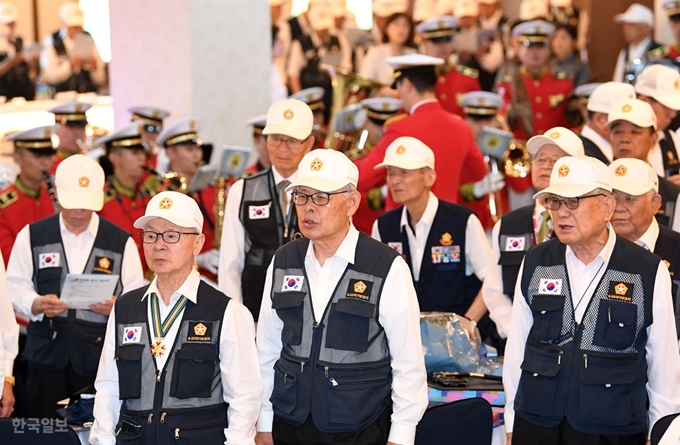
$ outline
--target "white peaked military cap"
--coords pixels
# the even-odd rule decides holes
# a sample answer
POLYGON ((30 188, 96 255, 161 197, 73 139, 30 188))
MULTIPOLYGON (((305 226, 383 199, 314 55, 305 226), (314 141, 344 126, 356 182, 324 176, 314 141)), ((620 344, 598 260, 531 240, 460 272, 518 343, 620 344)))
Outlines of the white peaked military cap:
POLYGON ((324 104, 323 100, 324 98, 325 92, 324 88, 320 87, 311 87, 300 91, 289 96, 289 99, 296 99, 301 101, 305 103, 314 111, 324 108, 324 104))
POLYGON ((639 196, 653 190, 658 193, 659 181, 658 176, 655 171, 648 163, 638 159, 630 158, 624 158, 613 161, 609 166, 612 176, 612 185, 613 189, 621 191, 630 195, 639 196))
POLYGON ((608 116, 607 127, 611 127, 616 121, 627 121, 641 128, 653 127, 656 131, 657 127, 657 118, 650 104, 641 100, 633 98, 634 99, 628 99, 615 103, 610 110, 608 116))
POLYGON ((247 125, 253 127, 253 135, 262 135, 262 132, 266 125, 267 114, 256 116, 249 119, 244 123, 247 125))
POLYGON ((536 156, 541 147, 550 144, 558 146, 570 156, 577 157, 585 157, 583 142, 575 133, 568 129, 563 127, 554 127, 545 132, 543 135, 537 135, 530 138, 527 142, 527 149, 532 156, 536 156))
POLYGON ((146 209, 145 214, 134 222, 134 228, 143 229, 150 220, 157 218, 162 218, 180 227, 196 229, 201 234, 204 220, 203 215, 196 201, 191 197, 185 194, 173 191, 165 191, 155 195, 148 203, 146 209))
POLYGON ((55 123, 62 124, 66 124, 70 122, 83 122, 87 123, 86 111, 92 107, 92 104, 73 100, 61 104, 50 109, 47 111, 55 115, 55 123))
POLYGON ((501 95, 485 91, 472 91, 461 96, 459 103, 466 115, 495 116, 504 105, 504 100, 501 95))
POLYGON ((614 104, 624 99, 634 99, 636 96, 634 87, 629 84, 621 82, 606 82, 596 87, 590 94, 588 98, 587 107, 589 111, 608 114, 614 104))
POLYGON ((421 35, 423 39, 429 40, 434 39, 451 38, 455 33, 459 25, 458 20, 453 16, 449 15, 447 16, 440 16, 431 18, 420 23, 416 28, 416 32, 421 35))
POLYGON ((75 154, 65 159, 58 165, 55 175, 55 187, 60 206, 66 209, 83 209, 95 211, 101 210, 103 206, 104 196, 103 192, 105 180, 103 169, 96 161, 85 155, 75 154))
POLYGON ((668 1, 663 3, 662 7, 663 7, 665 11, 667 16, 670 17, 677 15, 680 15, 680 1, 674 0, 676 1, 668 1))
POLYGON ((388 97, 377 97, 375 98, 370 98, 362 100, 360 103, 366 113, 367 117, 380 121, 384 121, 396 115, 402 108, 403 104, 400 99, 388 97))
POLYGON ((518 38, 521 43, 526 46, 530 46, 535 44, 542 45, 548 45, 550 39, 553 35, 555 31, 555 26, 552 24, 544 20, 532 20, 520 24, 515 27, 512 32, 513 36, 518 38))
POLYGON ((145 149, 146 147, 142 139, 142 133, 144 124, 141 122, 132 122, 97 140, 97 146, 105 145, 107 149, 116 148, 139 149, 145 149))
POLYGON ((15 133, 7 137, 6 140, 13 142, 16 149, 29 149, 41 154, 53 154, 57 151, 54 148, 52 136, 53 136, 53 125, 48 126, 42 126, 15 133))
POLYGON ((142 121, 146 126, 146 131, 160 132, 162 128, 163 120, 170 116, 170 112, 162 108, 153 106, 133 106, 126 109, 131 115, 131 121, 142 121))
POLYGON ((177 122, 163 131, 159 136, 156 142, 159 146, 169 147, 180 144, 185 144, 202 145, 203 141, 199 138, 197 133, 200 127, 199 121, 194 117, 188 117, 177 122))
POLYGON ((386 60, 389 65, 393 68, 393 77, 394 81, 392 85, 393 89, 396 85, 396 81, 404 75, 408 76, 409 73, 421 72, 427 72, 435 66, 444 64, 444 59, 420 54, 401 55, 403 56, 388 57, 386 60))
POLYGON ((607 166, 597 159, 590 157, 575 157, 568 156, 559 159, 552 169, 549 187, 535 194, 534 199, 547 194, 552 194, 564 197, 576 197, 581 196, 594 190, 600 188, 612 192, 612 176, 607 166))

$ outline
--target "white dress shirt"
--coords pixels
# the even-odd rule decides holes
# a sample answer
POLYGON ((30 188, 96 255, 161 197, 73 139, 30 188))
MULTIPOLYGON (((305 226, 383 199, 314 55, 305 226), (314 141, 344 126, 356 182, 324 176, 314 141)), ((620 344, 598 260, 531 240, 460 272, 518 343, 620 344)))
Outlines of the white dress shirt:
MULTIPOLYGON (((377 80, 386 85, 391 85, 393 81, 393 68, 385 61, 389 57, 395 56, 392 45, 388 43, 371 46, 366 53, 362 61, 359 71, 359 75, 366 78, 377 80)), ((417 52, 415 48, 403 47, 401 55, 415 54, 417 52)))
MULTIPOLYGON (((647 373, 648 381, 646 385, 649 399, 649 424, 653 425, 657 420, 665 415, 677 412, 680 407, 680 355, 678 349, 673 307, 671 297, 671 282, 667 267, 659 260, 654 287, 652 314, 653 323, 647 328, 646 358, 648 367, 647 373)), ((522 371, 520 367, 523 360, 526 341, 533 322, 532 313, 521 291, 521 283, 518 279, 515 291, 512 313, 512 321, 506 349, 503 380, 506 397, 505 418, 506 432, 512 432, 515 417, 514 402, 522 371)), ((616 235, 610 227, 607 242, 596 259, 586 266, 574 254, 568 245, 566 251, 566 265, 573 305, 578 307, 574 315, 576 321, 580 323, 600 279, 604 274, 616 241, 616 235)), ((520 268, 519 277, 523 273, 524 262, 520 268)))
POLYGON ((660 232, 659 225, 655 218, 653 218, 649 226, 645 232, 641 235, 639 239, 634 242, 639 245, 644 248, 645 248, 653 253, 660 232))
POLYGON ((19 325, 17 324, 12 305, 7 292, 7 280, 4 260, 0 253, 0 341, 3 346, 0 350, 0 383, 4 382, 4 376, 13 376, 13 367, 14 361, 18 353, 19 329, 19 325))
POLYGON ((618 82, 623 82, 625 73, 630 63, 637 59, 639 60, 645 58, 647 47, 651 41, 651 37, 647 37, 643 41, 636 45, 628 45, 628 58, 626 61, 626 48, 622 49, 618 55, 612 80, 618 82))
MULTIPOLYGON (((67 36, 65 27, 58 32, 62 38, 67 55, 65 56, 58 56, 53 44, 52 34, 48 34, 44 40, 40 57, 40 65, 41 71, 44 81, 50 84, 57 84, 68 80, 73 74, 70 59, 68 55, 72 54, 74 45, 73 39, 67 36)), ((106 76, 105 67, 95 43, 92 49, 92 56, 96 62, 96 68, 90 71, 91 79, 95 85, 100 86, 104 84, 106 80, 106 76)))
MULTIPOLYGON (((43 314, 33 315, 31 310, 34 299, 40 295, 34 290, 33 275, 33 256, 30 241, 29 225, 27 225, 18 234, 12 250, 7 270, 8 291, 15 310, 30 321, 39 321, 43 320, 43 314)), ((99 227, 100 217, 94 212, 89 224, 85 231, 76 235, 66 229, 61 213, 59 217, 60 231, 66 260, 63 265, 68 265, 68 272, 74 274, 82 274, 90 255, 99 227)), ((129 237, 125 245, 121 267, 121 281, 124 293, 144 285, 141 262, 138 251, 133 239, 129 237)))
MULTIPOLYGON (((401 257, 396 257, 385 280, 379 307, 379 322, 384 328, 390 350, 393 380, 392 391, 393 412, 391 416, 391 428, 388 440, 399 444, 409 445, 414 443, 416 426, 428 405, 426 375, 420 335, 418 303, 408 267, 401 257)), ((257 431, 272 431, 273 412, 270 400, 274 382, 274 364, 281 354, 281 331, 284 324, 271 306, 271 296, 273 259, 267 273, 257 331, 257 345, 264 391, 257 431)), ((305 258, 305 269, 315 314, 323 314, 332 298, 333 292, 348 265, 354 263, 359 231, 351 225, 346 236, 334 255, 320 265, 314 253, 314 243, 310 242, 305 258)))
MULTIPOLYGON (((414 281, 418 281, 427 243, 428 236, 438 209, 439 201, 431 191, 425 211, 416 225, 415 232, 409 223, 406 207, 402 207, 400 226, 401 232, 406 231, 411 259, 411 269, 414 281)), ((484 281, 488 271, 493 264, 491 260, 491 251, 483 228, 477 216, 473 214, 468 219, 465 232, 465 273, 467 277, 474 273, 480 281, 484 281)), ((371 237, 382 242, 377 219, 373 224, 371 237)))
POLYGON ((586 124, 583 128, 580 134, 594 143, 600 150, 608 160, 611 163, 613 160, 613 153, 611 143, 586 124))
MULTIPOLYGON (((243 192, 244 179, 235 182, 229 190, 224 215, 218 273, 219 289, 227 295, 239 302, 243 302, 241 283, 241 275, 245 265, 246 252, 250 249, 251 244, 245 233, 245 229, 240 220, 240 209, 243 192)), ((276 186, 282 181, 287 180, 293 183, 297 177, 297 171, 287 178, 283 177, 273 165, 271 168, 276 186)), ((291 191, 286 192, 288 202, 291 202, 291 191)))
MULTIPOLYGON (((489 312, 490 318, 496 325, 499 334, 501 338, 507 338, 510 329, 512 306, 512 302, 511 297, 503 292, 503 282, 502 267, 498 264, 500 257, 499 235, 502 222, 502 219, 495 223, 492 232, 492 238, 491 257, 492 265, 488 270, 482 286, 482 293, 484 302, 489 312)), ((534 232, 535 240, 538 236, 538 231, 543 221, 543 217, 542 212, 547 209, 536 200, 533 214, 535 219, 534 232)), ((549 227, 552 231, 552 221, 548 221, 549 227)))
MULTIPOLYGON (((224 402, 229 404, 228 413, 228 426, 225 430, 226 445, 250 445, 254 443, 255 425, 262 395, 262 386, 258 369, 257 354, 253 340, 255 333, 253 319, 248 310, 237 301, 230 301, 224 312, 221 329, 219 351, 221 379, 224 402)), ((97 395, 94 410, 95 421, 90 434, 90 444, 116 444, 115 430, 122 403, 119 398, 118 370, 114 356, 116 328, 115 310, 109 318, 105 340, 95 384, 97 395)), ((154 291, 159 297, 159 305, 161 320, 165 318, 182 295, 195 304, 201 276, 193 269, 180 287, 171 297, 169 304, 165 305, 157 288, 157 277, 152 281, 142 298, 151 301, 146 297, 154 291)), ((184 314, 183 309, 180 318, 174 323, 165 338, 166 344, 173 345, 184 314)), ((168 358, 168 354, 155 358, 157 370, 164 369, 168 358)), ((153 333, 151 310, 151 304, 147 304, 148 329, 153 333)), ((143 381, 143 385, 155 385, 155 381, 143 381)))

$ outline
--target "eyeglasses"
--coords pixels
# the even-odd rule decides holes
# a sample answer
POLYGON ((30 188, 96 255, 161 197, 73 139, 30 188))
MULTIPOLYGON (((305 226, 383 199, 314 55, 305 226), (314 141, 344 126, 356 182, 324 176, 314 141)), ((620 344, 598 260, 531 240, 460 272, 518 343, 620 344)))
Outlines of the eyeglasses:
POLYGON ((557 161, 563 157, 564 156, 558 155, 551 157, 542 157, 536 158, 532 160, 532 164, 538 166, 542 166, 547 162, 554 165, 557 161))
POLYGON ((140 233, 141 237, 143 243, 148 244, 154 244, 158 240, 159 234, 165 243, 170 244, 174 244, 178 243, 182 235, 199 235, 198 233, 188 232, 184 232, 168 231, 161 233, 149 231, 144 231, 140 233))
POLYGON ((346 191, 341 191, 337 192, 328 193, 324 192, 320 192, 308 195, 303 193, 297 192, 293 194, 293 200, 296 206, 302 206, 306 204, 310 197, 314 205, 319 206, 324 206, 328 204, 330 199, 330 196, 333 195, 346 193, 346 191))
POLYGON ((267 135, 267 144, 273 147, 278 148, 281 144, 285 142, 286 146, 291 150, 296 150, 300 148, 302 141, 296 139, 290 138, 283 138, 277 135, 267 135))
POLYGON ((550 197, 545 199, 548 209, 553 210, 558 210, 561 204, 564 203, 565 207, 570 210, 575 210, 579 207, 580 201, 583 199, 601 196, 607 196, 603 194, 595 194, 591 195, 576 197, 564 198, 562 199, 554 197, 550 197))

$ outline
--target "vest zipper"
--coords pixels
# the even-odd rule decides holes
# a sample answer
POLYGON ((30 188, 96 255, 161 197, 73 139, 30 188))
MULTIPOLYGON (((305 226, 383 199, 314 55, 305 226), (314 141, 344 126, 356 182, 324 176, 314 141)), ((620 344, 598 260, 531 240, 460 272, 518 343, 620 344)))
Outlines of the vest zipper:
POLYGON ((561 358, 564 353, 563 349, 562 351, 561 349, 558 353, 558 365, 562 364, 561 363, 561 358))
POLYGON ((585 369, 589 368, 588 367, 588 356, 587 354, 583 354, 584 362, 585 369))
POLYGON ((160 419, 160 423, 164 423, 164 419, 165 419, 167 413, 165 412, 164 411, 161 415, 160 419))
POLYGON ((149 413, 147 419, 147 423, 150 424, 152 423, 153 413, 149 413))
POLYGON ((175 439, 179 439, 180 437, 180 428, 175 428, 175 439))

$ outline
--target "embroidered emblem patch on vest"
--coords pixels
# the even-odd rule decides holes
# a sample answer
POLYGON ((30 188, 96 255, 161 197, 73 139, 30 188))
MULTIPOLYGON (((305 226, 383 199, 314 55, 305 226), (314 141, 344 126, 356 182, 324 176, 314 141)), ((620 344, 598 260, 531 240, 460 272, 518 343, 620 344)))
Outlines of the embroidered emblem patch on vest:
POLYGON ((632 283, 614 282, 610 282, 609 287, 608 298, 626 302, 632 302, 632 299, 634 286, 632 283))
POLYGON ((196 342, 210 342, 212 338, 212 332, 213 322, 200 322, 190 322, 188 328, 187 341, 196 342))
POLYGON ((95 265, 93 268, 94 271, 107 274, 112 274, 113 272, 112 267, 113 269, 113 260, 106 257, 97 256, 95 259, 95 265))
POLYGON ((350 279, 346 295, 346 297, 362 299, 363 300, 369 300, 371 295, 372 287, 373 282, 365 280, 350 279))

